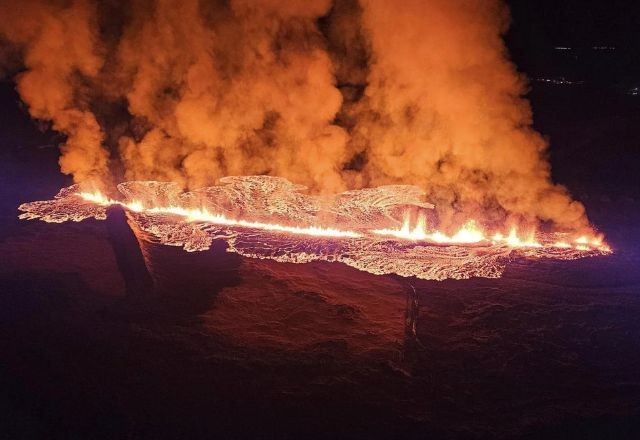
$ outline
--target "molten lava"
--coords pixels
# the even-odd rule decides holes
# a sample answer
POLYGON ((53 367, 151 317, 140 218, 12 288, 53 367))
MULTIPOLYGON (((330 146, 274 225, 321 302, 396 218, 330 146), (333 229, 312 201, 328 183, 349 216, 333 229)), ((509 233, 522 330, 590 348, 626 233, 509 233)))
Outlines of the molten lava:
POLYGON ((322 237, 337 237, 339 238, 348 237, 354 238, 363 236, 356 232, 316 226, 288 226, 280 224, 231 219, 222 214, 218 214, 210 213, 205 207, 201 208, 186 208, 179 206, 159 206, 145 207, 142 202, 137 201, 127 202, 122 202, 108 198, 99 192, 87 193, 89 192, 81 192, 76 195, 87 201, 103 206, 119 205, 135 213, 142 213, 150 215, 157 214, 165 214, 178 216, 189 222, 199 222, 208 223, 216 225, 235 226, 246 228, 303 235, 322 237))
POLYGON ((426 241, 443 244, 471 244, 480 242, 486 240, 485 234, 477 225, 474 220, 470 220, 463 225, 459 230, 450 236, 440 231, 427 231, 426 224, 426 220, 424 216, 419 216, 415 226, 411 229, 409 218, 405 218, 402 228, 398 229, 380 229, 372 230, 373 233, 385 236, 391 236, 400 239, 404 239, 416 241, 426 241))
MULTIPOLYGON (((215 225, 235 226, 245 228, 302 235, 321 237, 346 238, 359 238, 369 234, 394 237, 398 239, 416 241, 423 241, 441 244, 473 244, 481 242, 490 242, 494 244, 503 244, 513 248, 523 247, 542 248, 542 244, 536 240, 534 232, 522 239, 515 226, 511 228, 509 234, 505 236, 499 232, 490 237, 478 226, 476 220, 469 220, 452 235, 448 235, 438 230, 428 231, 426 225, 426 220, 424 216, 419 216, 415 226, 411 229, 409 216, 405 217, 402 227, 398 229, 372 229, 361 233, 353 231, 320 226, 290 226, 274 223, 268 223, 229 218, 222 214, 212 213, 205 207, 201 208, 187 208, 179 206, 157 206, 145 207, 143 203, 139 201, 123 202, 111 199, 99 192, 80 192, 76 195, 85 200, 103 206, 119 205, 135 213, 143 213, 148 215, 161 214, 174 215, 182 218, 186 221, 208 223, 215 225)), ((589 238, 585 236, 580 236, 574 240, 574 244, 560 241, 547 245, 560 248, 574 248, 580 250, 598 249, 604 251, 609 251, 609 246, 602 244, 602 237, 589 238)))
POLYGON ((421 192, 414 187, 392 186, 347 192, 332 198, 305 195, 299 192, 300 188, 283 179, 262 176, 226 177, 222 185, 184 193, 175 184, 159 182, 125 182, 118 187, 125 197, 124 202, 109 198, 99 192, 85 192, 74 186, 61 190, 54 200, 28 203, 20 206, 22 219, 40 219, 47 222, 79 221, 88 218, 105 219, 107 206, 121 205, 139 231, 164 244, 183 247, 187 251, 207 250, 216 239, 226 240, 229 251, 250 257, 300 263, 317 260, 338 261, 371 273, 382 274, 392 273, 428 279, 467 278, 474 276, 493 277, 500 276, 508 259, 514 256, 542 258, 571 259, 611 253, 602 236, 571 236, 561 233, 521 232, 514 226, 507 232, 485 230, 474 220, 467 221, 456 231, 450 234, 427 227, 427 217, 421 211, 413 225, 407 213, 400 224, 394 227, 399 207, 412 207, 422 211, 433 207, 421 201, 421 192))

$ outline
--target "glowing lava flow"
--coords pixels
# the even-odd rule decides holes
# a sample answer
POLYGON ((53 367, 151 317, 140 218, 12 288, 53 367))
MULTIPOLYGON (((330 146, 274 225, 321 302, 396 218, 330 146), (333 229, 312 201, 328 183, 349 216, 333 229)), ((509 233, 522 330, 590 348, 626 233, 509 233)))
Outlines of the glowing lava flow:
POLYGON ((519 229, 489 230, 476 221, 467 221, 457 231, 446 233, 429 227, 426 214, 433 206, 424 202, 420 188, 404 185, 394 185, 350 191, 332 196, 315 196, 302 193, 300 188, 283 178, 264 176, 231 176, 221 179, 220 185, 185 192, 173 182, 143 181, 122 182, 117 188, 124 197, 124 201, 109 198, 98 192, 84 192, 76 185, 61 189, 53 199, 20 204, 20 219, 38 220, 50 223, 76 222, 88 219, 105 220, 108 216, 107 206, 118 205, 125 209, 132 229, 149 256, 156 245, 178 246, 188 252, 206 251, 219 242, 224 242, 227 251, 246 257, 298 264, 316 261, 337 262, 377 275, 393 274, 429 280, 462 279, 474 277, 498 278, 513 258, 568 260, 607 255, 611 253, 602 236, 595 233, 580 235, 519 229), (405 209, 418 215, 417 219, 397 223, 397 218, 405 209))
POLYGON ((401 228, 397 229, 375 229, 370 232, 383 236, 390 236, 398 239, 416 241, 425 241, 440 244, 464 244, 491 243, 497 245, 505 245, 512 248, 558 248, 572 249, 587 251, 595 249, 606 253, 612 251, 604 242, 601 236, 590 238, 584 236, 574 239, 572 243, 565 241, 545 242, 544 244, 536 240, 536 234, 531 232, 523 239, 515 227, 511 228, 509 234, 505 235, 499 232, 489 236, 480 228, 474 220, 467 221, 458 231, 451 236, 439 231, 429 232, 426 227, 426 220, 421 215, 417 220, 415 227, 411 228, 409 218, 405 219, 401 228))
POLYGON ((491 239, 494 243, 504 243, 512 247, 529 247, 536 248, 543 247, 535 238, 535 234, 531 233, 524 239, 520 238, 515 227, 512 227, 507 237, 500 233, 496 233, 491 239))
POLYGON ((77 195, 85 200, 105 206, 114 205, 120 205, 136 213, 177 215, 188 221, 211 223, 215 225, 236 226, 278 232, 282 232, 300 235, 305 235, 321 237, 352 238, 357 238, 362 237, 362 234, 352 231, 314 226, 305 227, 289 226, 277 224, 231 219, 223 215, 211 213, 206 209, 186 208, 177 206, 157 207, 145 208, 141 202, 135 201, 127 203, 114 200, 106 197, 100 193, 93 193, 81 192, 77 195))
POLYGON ((353 231, 319 226, 290 226, 274 223, 270 223, 233 219, 221 214, 210 213, 206 208, 186 208, 178 206, 165 206, 145 207, 141 201, 123 202, 108 198, 100 193, 78 192, 78 196, 87 201, 104 206, 119 205, 136 213, 176 215, 190 222, 210 223, 214 225, 235 226, 269 231, 330 238, 361 238, 369 235, 386 236, 401 240, 407 240, 417 242, 428 242, 438 244, 465 245, 471 245, 479 243, 502 245, 512 248, 544 248, 574 249, 582 251, 598 250, 605 253, 610 252, 610 248, 604 243, 602 237, 591 238, 584 236, 574 239, 572 243, 565 241, 559 241, 543 244, 536 240, 535 233, 530 233, 523 239, 515 227, 511 228, 509 234, 496 233, 489 237, 478 225, 475 220, 469 220, 454 234, 448 235, 440 231, 427 231, 425 216, 419 216, 415 226, 411 227, 409 218, 405 218, 401 228, 372 229, 361 233, 353 231))
POLYGON ((426 219, 422 216, 418 218, 415 228, 411 229, 409 219, 405 219, 402 228, 398 229, 380 229, 372 230, 373 234, 388 236, 392 236, 396 238, 418 241, 428 241, 443 244, 471 244, 480 242, 486 240, 484 234, 477 226, 474 220, 467 221, 455 234, 449 236, 439 231, 428 232, 426 228, 426 219))

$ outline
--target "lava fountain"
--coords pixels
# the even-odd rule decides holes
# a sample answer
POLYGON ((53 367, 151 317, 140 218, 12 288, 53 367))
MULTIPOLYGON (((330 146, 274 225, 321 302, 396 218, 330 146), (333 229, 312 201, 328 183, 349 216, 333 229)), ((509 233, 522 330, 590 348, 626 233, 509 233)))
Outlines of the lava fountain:
POLYGON ((248 257, 296 263, 316 261, 340 262, 363 271, 379 275, 390 274, 431 280, 462 279, 473 277, 500 277, 511 258, 546 258, 567 260, 608 254, 612 252, 601 236, 572 236, 567 233, 520 232, 515 226, 506 231, 489 231, 474 220, 467 221, 455 232, 450 234, 428 227, 428 214, 434 206, 424 202, 419 187, 396 185, 350 191, 329 197, 302 194, 301 188, 282 178, 263 176, 224 177, 219 185, 184 193, 176 183, 147 181, 126 182, 117 186, 124 200, 111 199, 98 192, 85 192, 77 185, 62 189, 53 200, 25 203, 19 207, 21 219, 39 219, 46 222, 80 221, 88 218, 105 219, 108 206, 120 205, 127 211, 130 219, 146 238, 160 244, 180 247, 189 252, 208 250, 215 240, 225 240, 229 251, 248 257), (408 212, 419 212, 413 223, 408 212))

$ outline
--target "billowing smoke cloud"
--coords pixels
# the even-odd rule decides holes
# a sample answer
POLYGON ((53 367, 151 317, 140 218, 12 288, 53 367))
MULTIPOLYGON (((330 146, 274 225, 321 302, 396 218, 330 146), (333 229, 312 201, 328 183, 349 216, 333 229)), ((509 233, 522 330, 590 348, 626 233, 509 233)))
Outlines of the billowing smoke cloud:
POLYGON ((151 127, 139 141, 130 137, 120 138, 119 149, 129 179, 158 178, 183 181, 190 186, 203 186, 224 175, 270 173, 308 184, 315 190, 342 190, 341 165, 347 159, 345 130, 332 122, 341 105, 342 98, 335 85, 331 61, 315 21, 330 8, 330 2, 233 0, 228 6, 190 1, 160 1, 146 5, 145 11, 138 11, 135 20, 125 31, 119 45, 116 62, 127 73, 123 80, 132 83, 126 94, 130 113, 151 127))
POLYGON ((17 2, 7 1, 0 2, 0 37, 22 50, 25 70, 16 77, 18 91, 29 108, 31 115, 36 118, 53 121, 53 128, 68 135, 67 143, 62 147, 60 166, 64 173, 73 174, 78 181, 107 178, 108 153, 102 146, 102 132, 83 92, 83 77, 94 77, 99 71, 103 62, 95 52, 95 11, 93 6, 84 2, 75 2, 63 7, 63 2, 44 3, 37 1, 26 0, 17 2))
POLYGON ((18 89, 33 117, 52 121, 53 128, 68 134, 60 161, 62 170, 81 182, 142 179, 172 180, 189 187, 208 186, 224 175, 263 174, 280 175, 320 193, 387 183, 416 184, 424 188, 446 226, 471 216, 497 222, 550 221, 562 227, 581 228, 587 225, 583 206, 571 199, 564 187, 552 184, 544 140, 531 127, 531 109, 522 96, 527 85, 508 59, 502 36, 508 25, 508 11, 499 0, 334 0, 309 1, 301 0, 134 0, 125 4, 84 0, 33 0, 18 2, 0 0, 0 38, 22 54, 24 69, 16 78, 18 89))
POLYGON ((368 159, 365 170, 373 184, 391 181, 416 183, 428 189, 431 201, 438 206, 456 206, 455 210, 441 210, 441 216, 479 211, 502 215, 506 213, 530 220, 535 217, 572 226, 584 221, 584 210, 581 204, 571 201, 564 188, 551 183, 549 166, 545 156, 546 143, 531 127, 532 120, 530 106, 522 97, 525 87, 523 79, 508 60, 501 34, 507 29, 508 15, 506 8, 499 1, 437 0, 404 0, 401 8, 392 0, 362 0, 362 24, 372 50, 365 97, 358 103, 354 139, 368 159))

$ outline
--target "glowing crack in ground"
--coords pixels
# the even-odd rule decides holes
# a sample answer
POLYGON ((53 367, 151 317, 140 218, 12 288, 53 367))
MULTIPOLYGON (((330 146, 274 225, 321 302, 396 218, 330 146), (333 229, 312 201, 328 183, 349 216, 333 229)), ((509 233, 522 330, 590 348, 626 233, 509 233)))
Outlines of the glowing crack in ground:
POLYGON ((315 196, 303 194, 303 188, 281 178, 264 176, 246 176, 221 178, 221 185, 185 192, 177 184, 165 182, 126 182, 117 186, 125 201, 112 200, 98 193, 82 192, 77 185, 62 189, 53 200, 25 203, 19 207, 21 219, 39 219, 46 222, 80 221, 89 218, 106 220, 108 207, 117 203, 125 208, 133 228, 139 238, 161 244, 181 247, 189 252, 209 250, 215 240, 223 240, 229 245, 227 250, 251 258, 272 259, 280 262, 303 263, 314 261, 340 262, 361 270, 378 275, 389 274, 432 280, 461 279, 476 277, 496 278, 501 276, 511 258, 547 258, 567 260, 609 254, 610 250, 600 237, 572 237, 559 233, 537 233, 522 238, 514 228, 508 233, 487 234, 472 221, 467 222, 455 233, 450 235, 428 230, 425 213, 434 207, 423 201, 423 192, 414 186, 396 185, 350 191, 332 196, 315 196), (420 212, 414 225, 401 218, 409 210, 420 212))

